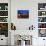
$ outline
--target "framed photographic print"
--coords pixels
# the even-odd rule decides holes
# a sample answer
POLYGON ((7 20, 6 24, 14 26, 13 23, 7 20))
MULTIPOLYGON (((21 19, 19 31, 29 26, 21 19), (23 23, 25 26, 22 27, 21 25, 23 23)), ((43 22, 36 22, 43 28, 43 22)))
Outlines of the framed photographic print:
POLYGON ((17 13, 17 18, 21 19, 20 18, 22 19, 23 18, 29 18, 29 10, 18 10, 17 13))

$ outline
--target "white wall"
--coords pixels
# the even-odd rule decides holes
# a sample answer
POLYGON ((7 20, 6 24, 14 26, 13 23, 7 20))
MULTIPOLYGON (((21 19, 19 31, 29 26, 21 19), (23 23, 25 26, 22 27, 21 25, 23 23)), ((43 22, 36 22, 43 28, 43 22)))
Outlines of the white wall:
POLYGON ((11 21, 12 19, 11 23, 12 22, 16 25, 16 29, 19 30, 28 30, 29 29, 29 25, 30 27, 33 23, 33 20, 37 20, 37 16, 36 17, 37 12, 36 14, 37 7, 35 6, 37 6, 37 2, 30 0, 32 1, 28 0, 27 1, 23 1, 19 0, 21 1, 16 0, 12 0, 11 3, 11 16, 12 14, 11 21), (20 9, 25 9, 29 10, 29 19, 18 19, 17 16, 17 10, 22 10, 20 9), (34 19, 35 17, 36 19, 34 19), (32 4, 32 2, 33 2, 33 3, 32 4), (34 4, 34 5, 33 6, 33 4, 34 4))
MULTIPOLYGON (((37 6, 39 6, 37 5, 37 0, 36 1, 35 0, 33 1, 33 0, 26 0, 26 1, 22 1, 20 0, 18 1, 18 0, 11 0, 11 22, 13 22, 17 29, 15 32, 15 34, 19 33, 18 34, 27 34, 27 30, 28 32, 30 31, 28 30, 29 26, 31 26, 33 24, 35 26, 35 30, 33 32, 35 32, 33 33, 34 36, 39 36, 37 34, 39 34, 37 33, 38 31, 37 31, 37 6), (17 10, 20 10, 20 9, 26 9, 29 10, 29 19, 19 19, 17 18, 17 10), (23 3, 24 3, 24 4, 23 3)), ((32 34, 31 32, 29 33, 28 34, 32 34)), ((37 43, 35 43, 35 42, 33 43, 34 44, 34 43, 37 44, 37 43)), ((33 41, 34 41, 34 40, 33 41)))
MULTIPOLYGON (((23 32, 24 33, 25 31, 25 35, 26 34, 28 30, 29 32, 28 27, 33 24, 35 26, 35 30, 31 31, 34 33, 32 33, 33 37, 32 43, 33 41, 33 46, 41 46, 41 44, 43 44, 43 40, 40 40, 44 38, 38 38, 38 28, 37 30, 38 26, 38 17, 37 19, 38 15, 38 3, 46 3, 46 0, 24 0, 26 1, 22 0, 11 0, 11 22, 15 24, 13 25, 15 25, 17 30, 14 31, 16 32, 14 33, 19 34, 23 32), (29 10, 29 19, 18 19, 17 16, 17 10, 22 10, 20 9, 25 9, 29 10), (38 45, 38 43, 39 43, 39 44, 38 45)), ((30 31, 29 35, 31 33, 30 31)), ((44 45, 42 45, 42 46, 43 46, 44 45)))

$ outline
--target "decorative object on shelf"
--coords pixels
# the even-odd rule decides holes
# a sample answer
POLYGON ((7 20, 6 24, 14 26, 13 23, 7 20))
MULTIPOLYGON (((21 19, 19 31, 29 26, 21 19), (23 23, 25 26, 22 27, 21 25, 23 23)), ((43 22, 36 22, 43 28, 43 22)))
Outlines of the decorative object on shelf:
POLYGON ((42 16, 46 16, 46 11, 42 11, 42 16))
POLYGON ((8 17, 0 17, 0 22, 8 22, 8 19, 7 21, 8 17))
POLYGON ((0 23, 0 29, 3 30, 8 30, 8 23, 0 23))
POLYGON ((0 9, 1 11, 1 7, 0 5, 0 9))
POLYGON ((29 27, 29 30, 34 30, 35 27, 33 25, 29 27))
POLYGON ((11 24, 11 30, 16 30, 16 26, 12 23, 11 24))
POLYGON ((8 3, 0 3, 0 10, 8 10, 8 3))
POLYGON ((40 8, 40 10, 44 10, 44 8, 40 8))
POLYGON ((46 16, 46 11, 38 11, 38 16, 46 16))
POLYGON ((39 37, 46 37, 46 29, 39 29, 39 37))
POLYGON ((38 17, 38 22, 46 22, 46 17, 38 17))
POLYGON ((17 13, 17 17, 20 18, 29 18, 29 10, 18 10, 17 13))
POLYGON ((0 16, 8 16, 8 11, 0 11, 0 16))
POLYGON ((46 28, 46 23, 38 23, 38 28, 46 28))
POLYGON ((5 6, 5 10, 8 10, 8 6, 5 6))
POLYGON ((42 15, 45 15, 45 12, 42 12, 42 15))
POLYGON ((0 23, 0 35, 5 35, 5 37, 8 37, 8 23, 0 23))
POLYGON ((38 10, 45 10, 46 8, 46 3, 38 3, 38 10))

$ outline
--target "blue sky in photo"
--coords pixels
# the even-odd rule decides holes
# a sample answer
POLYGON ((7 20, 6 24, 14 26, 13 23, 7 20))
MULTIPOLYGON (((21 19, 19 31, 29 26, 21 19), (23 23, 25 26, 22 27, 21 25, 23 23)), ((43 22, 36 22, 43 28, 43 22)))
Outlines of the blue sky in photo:
POLYGON ((29 14, 29 10, 18 10, 18 14, 29 14))

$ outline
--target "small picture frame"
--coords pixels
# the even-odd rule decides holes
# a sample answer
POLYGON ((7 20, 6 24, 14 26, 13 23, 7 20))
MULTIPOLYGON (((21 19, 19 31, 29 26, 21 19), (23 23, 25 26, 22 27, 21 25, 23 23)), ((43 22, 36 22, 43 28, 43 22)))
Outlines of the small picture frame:
POLYGON ((17 18, 21 19, 25 19, 29 18, 29 10, 18 10, 17 13, 17 18))

